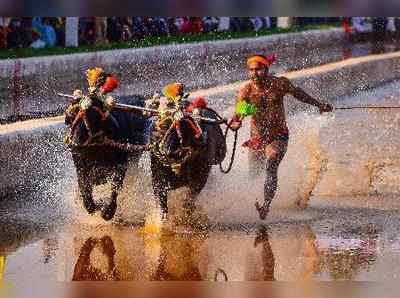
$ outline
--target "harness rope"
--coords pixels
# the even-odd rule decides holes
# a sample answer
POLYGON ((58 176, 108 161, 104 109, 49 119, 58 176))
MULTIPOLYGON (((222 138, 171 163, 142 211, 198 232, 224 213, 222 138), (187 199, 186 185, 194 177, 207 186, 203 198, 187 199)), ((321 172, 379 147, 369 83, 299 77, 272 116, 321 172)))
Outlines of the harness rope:
MULTIPOLYGON (((236 129, 234 132, 234 139, 232 153, 228 166, 226 169, 223 168, 222 161, 219 165, 220 172, 225 173, 223 174, 228 174, 232 169, 235 157, 236 152, 238 135, 238 131, 236 129)), ((216 111, 208 107, 204 109, 206 109, 213 113, 217 117, 217 121, 216 124, 225 124, 226 128, 223 136, 225 140, 225 144, 227 137, 228 133, 231 128, 230 126, 231 122, 228 123, 227 120, 220 116, 216 111)), ((168 131, 174 126, 173 123, 168 131)), ((184 120, 188 120, 190 119, 186 119, 184 120)), ((166 132, 165 137, 167 134, 166 132)))
MULTIPOLYGON (((73 122, 71 126, 71 133, 75 130, 79 120, 83 120, 84 123, 88 131, 89 138, 83 145, 75 146, 76 147, 84 148, 85 147, 93 147, 102 146, 106 145, 114 148, 131 152, 139 150, 149 150, 150 145, 135 145, 127 144, 116 142, 112 140, 105 137, 102 143, 90 143, 90 141, 99 136, 104 134, 102 130, 94 135, 92 135, 87 119, 86 110, 80 110, 73 122)), ((238 131, 236 129, 234 132, 234 139, 232 153, 228 166, 225 170, 223 167, 222 162, 219 164, 220 171, 225 174, 229 173, 231 171, 235 157, 236 152, 238 135, 238 131)), ((230 122, 228 123, 226 119, 222 118, 216 111, 210 108, 205 108, 215 114, 217 118, 217 124, 225 124, 226 128, 223 136, 226 143, 227 136, 230 129, 230 122)), ((103 122, 110 116, 110 112, 104 112, 99 108, 94 106, 93 108, 99 113, 103 122)), ((189 122, 191 129, 197 134, 200 132, 195 128, 197 128, 191 120, 193 119, 183 119, 189 122)), ((174 126, 178 130, 180 129, 174 125, 172 125, 168 131, 174 126)), ((167 133, 163 136, 166 137, 167 133)))
MULTIPOLYGON (((225 169, 223 168, 222 161, 219 165, 220 172, 227 174, 231 171, 233 164, 235 156, 237 146, 238 132, 236 129, 234 132, 234 140, 233 145, 231 158, 227 168, 225 169)), ((206 108, 210 111, 213 112, 221 123, 226 125, 226 130, 225 128, 224 137, 226 143, 228 133, 230 129, 230 125, 232 121, 230 122, 229 123, 214 110, 210 108, 206 108)))
MULTIPOLYGON (((234 138, 232 152, 231 158, 227 168, 225 169, 223 168, 222 163, 222 161, 219 165, 220 171, 225 174, 229 173, 231 171, 233 164, 235 156, 237 144, 238 135, 238 131, 236 129, 234 132, 234 138)), ((228 133, 231 128, 230 127, 230 123, 226 124, 226 127, 224 135, 225 141, 226 143, 227 135, 228 133)))

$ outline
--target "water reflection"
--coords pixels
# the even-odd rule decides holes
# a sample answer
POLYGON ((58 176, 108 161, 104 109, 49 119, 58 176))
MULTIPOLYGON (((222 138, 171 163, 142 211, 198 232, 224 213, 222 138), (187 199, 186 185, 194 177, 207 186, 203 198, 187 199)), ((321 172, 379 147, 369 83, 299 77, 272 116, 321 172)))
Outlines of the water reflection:
POLYGON ((6 257, 4 256, 0 256, 0 282, 3 281, 4 271, 5 273, 5 267, 6 257))
POLYGON ((200 281, 206 279, 206 272, 201 270, 201 263, 203 257, 207 258, 207 234, 203 233, 198 233, 194 231, 186 231, 184 234, 166 229, 162 229, 160 241, 160 254, 158 260, 158 265, 154 274, 152 275, 151 280, 158 281, 200 281))
POLYGON ((274 255, 275 269, 274 276, 276 280, 283 281, 289 281, 310 280, 314 279, 320 263, 319 254, 316 243, 316 236, 310 224, 296 224, 282 227, 278 226, 275 226, 269 230, 269 238, 274 255))
POLYGON ((268 230, 266 226, 260 226, 257 231, 256 235, 257 235, 254 241, 254 247, 262 246, 261 254, 262 264, 262 280, 267 281, 275 281, 274 273, 275 265, 275 260, 273 252, 269 240, 268 230))
POLYGON ((157 281, 195 281, 208 280, 208 243, 209 235, 207 230, 208 222, 208 218, 202 207, 195 205, 189 196, 183 196, 181 192, 170 195, 170 219, 168 224, 161 228, 159 238, 159 254, 154 273, 150 276, 150 280, 157 281))
POLYGON ((321 260, 321 267, 319 271, 328 273, 328 279, 339 280, 356 280, 362 272, 369 271, 377 258, 377 245, 378 231, 371 225, 363 225, 352 230, 347 237, 337 238, 332 237, 329 244, 319 248, 319 253, 321 260))
POLYGON ((47 280, 52 277, 75 281, 142 280, 165 281, 283 281, 324 280, 373 280, 385 273, 390 272, 391 276, 397 276, 396 264, 385 256, 396 256, 393 245, 384 245, 388 240, 383 238, 378 228, 371 224, 359 224, 354 217, 328 224, 332 217, 311 223, 283 223, 264 225, 246 231, 221 227, 209 230, 168 223, 155 232, 144 234, 143 228, 114 225, 73 225, 65 228, 62 233, 46 235, 44 239, 10 253, 0 248, 0 278, 4 278, 6 255, 7 257, 7 270, 5 278, 9 281, 30 279, 36 281, 47 280), (380 258, 381 266, 375 266, 378 256, 378 250, 384 256, 380 258))
POLYGON ((50 260, 54 259, 56 256, 58 248, 59 250, 58 238, 55 236, 51 237, 50 237, 43 240, 42 252, 43 256, 43 262, 46 264, 50 262, 50 260))
POLYGON ((116 281, 120 280, 120 276, 116 266, 114 257, 116 252, 113 241, 109 236, 104 236, 101 238, 97 238, 89 237, 85 242, 80 251, 80 254, 77 262, 75 266, 72 281, 116 281))
POLYGON ((140 280, 163 281, 225 281, 289 281, 312 280, 363 280, 365 273, 371 270, 376 271, 373 266, 377 259, 379 230, 372 225, 360 225, 353 227, 354 223, 350 223, 338 225, 334 230, 319 230, 321 222, 315 226, 310 224, 281 224, 261 225, 254 232, 232 231, 211 231, 195 229, 187 226, 165 225, 156 234, 146 235, 137 232, 136 228, 107 227, 102 232, 94 229, 82 240, 82 231, 74 236, 75 244, 80 244, 76 254, 72 280, 140 280))
POLYGON ((208 257, 207 262, 211 277, 218 268, 222 268, 226 273, 229 281, 288 281, 309 280, 314 278, 320 262, 317 249, 315 234, 309 225, 305 224, 292 225, 278 224, 271 224, 269 225, 260 225, 256 230, 247 233, 234 231, 217 231, 210 233, 208 244, 208 257))

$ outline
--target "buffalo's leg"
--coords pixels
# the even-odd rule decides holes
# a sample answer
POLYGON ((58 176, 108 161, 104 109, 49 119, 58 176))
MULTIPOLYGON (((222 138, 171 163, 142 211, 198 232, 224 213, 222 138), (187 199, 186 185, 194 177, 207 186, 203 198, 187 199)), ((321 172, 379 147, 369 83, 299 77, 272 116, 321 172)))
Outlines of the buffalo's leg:
POLYGON ((78 182, 84 207, 89 214, 93 214, 96 210, 96 205, 93 199, 92 193, 93 189, 93 187, 88 181, 84 181, 87 179, 80 179, 79 177, 79 182, 78 182))
POLYGON ((89 214, 93 214, 96 211, 97 207, 93 199, 93 184, 90 172, 91 167, 90 163, 79 154, 73 152, 72 156, 75 166, 78 180, 78 184, 80 192, 84 207, 89 214))
POLYGON ((117 208, 117 201, 118 193, 117 191, 113 191, 111 195, 111 199, 110 203, 103 208, 102 209, 102 218, 107 221, 111 220, 114 216, 117 208))
POLYGON ((162 220, 166 220, 167 219, 168 211, 168 192, 167 183, 159 177, 153 177, 152 181, 153 189, 154 194, 156 199, 158 199, 158 202, 161 210, 161 214, 162 220))
POLYGON ((161 211, 161 217, 163 221, 167 219, 168 211, 168 192, 170 189, 167 174, 166 175, 167 170, 162 164, 162 163, 158 161, 157 157, 151 154, 151 160, 152 182, 153 192, 155 197, 158 201, 161 211))
POLYGON ((102 210, 102 216, 104 220, 110 220, 114 217, 117 207, 117 201, 118 195, 122 188, 127 168, 127 164, 120 164, 122 165, 118 165, 116 174, 115 175, 112 182, 112 186, 111 199, 109 204, 105 206, 102 210))
POLYGON ((160 206, 161 212, 161 218, 162 220, 166 220, 168 215, 168 191, 164 189, 159 188, 155 188, 154 191, 156 198, 158 198, 160 206))
POLYGON ((195 196, 201 192, 207 182, 209 174, 211 169, 211 165, 205 163, 201 165, 201 167, 194 171, 193 172, 194 177, 192 178, 191 189, 192 194, 195 196))
POLYGON ((207 182, 210 170, 211 170, 211 166, 205 162, 203 163, 198 163, 202 166, 199 168, 192 174, 196 175, 191 179, 189 196, 185 202, 184 207, 187 210, 188 214, 192 214, 194 212, 195 208, 195 201, 197 197, 204 187, 207 182))

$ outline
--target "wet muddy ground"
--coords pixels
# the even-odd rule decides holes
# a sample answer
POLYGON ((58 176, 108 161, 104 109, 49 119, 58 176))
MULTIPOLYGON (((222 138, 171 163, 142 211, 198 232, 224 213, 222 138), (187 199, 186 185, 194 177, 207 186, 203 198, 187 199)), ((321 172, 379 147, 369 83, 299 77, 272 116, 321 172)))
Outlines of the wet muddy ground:
POLYGON ((329 204, 317 200, 305 211, 278 211, 265 224, 225 225, 223 223, 207 227, 197 222, 185 225, 166 224, 162 226, 153 226, 124 224, 82 223, 2 223, 2 252, 5 257, 4 281, 19 284, 50 281, 93 280, 194 280, 266 281, 339 280, 384 281, 397 279, 399 274, 400 238, 397 231, 400 224, 400 216, 397 209, 385 210, 361 207, 336 206, 336 202, 329 204))

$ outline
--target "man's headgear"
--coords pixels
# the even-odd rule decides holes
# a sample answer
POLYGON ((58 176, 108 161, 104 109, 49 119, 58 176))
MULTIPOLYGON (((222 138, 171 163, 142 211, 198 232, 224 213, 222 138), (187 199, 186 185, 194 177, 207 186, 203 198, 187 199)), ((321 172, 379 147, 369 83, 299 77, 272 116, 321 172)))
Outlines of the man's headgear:
POLYGON ((247 65, 249 68, 251 64, 257 63, 262 65, 266 67, 270 67, 276 60, 277 57, 276 54, 273 54, 268 56, 260 55, 254 55, 248 58, 247 61, 247 65))

